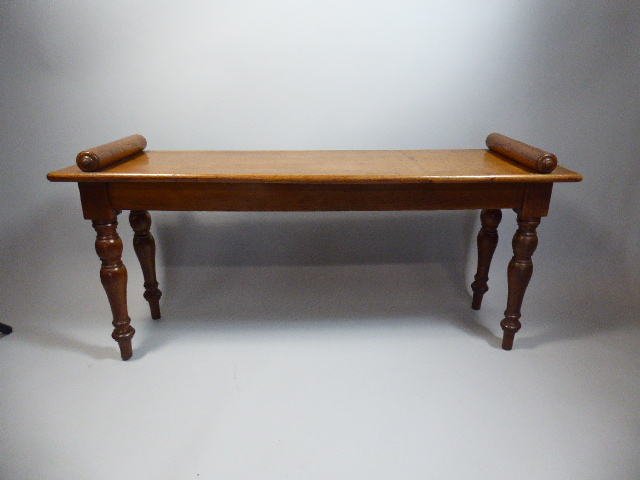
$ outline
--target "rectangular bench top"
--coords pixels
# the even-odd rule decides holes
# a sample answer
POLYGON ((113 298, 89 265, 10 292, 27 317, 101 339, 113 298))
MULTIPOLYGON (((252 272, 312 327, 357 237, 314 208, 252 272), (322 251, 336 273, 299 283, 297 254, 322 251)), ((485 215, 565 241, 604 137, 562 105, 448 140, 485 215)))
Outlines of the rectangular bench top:
POLYGON ((485 149, 459 149, 455 150, 337 150, 303 151, 146 151, 95 172, 84 172, 75 165, 50 173, 47 178, 52 181, 71 182, 160 182, 253 183, 485 183, 576 182, 583 179, 580 174, 559 166, 551 173, 545 174, 537 173, 498 153, 485 149))

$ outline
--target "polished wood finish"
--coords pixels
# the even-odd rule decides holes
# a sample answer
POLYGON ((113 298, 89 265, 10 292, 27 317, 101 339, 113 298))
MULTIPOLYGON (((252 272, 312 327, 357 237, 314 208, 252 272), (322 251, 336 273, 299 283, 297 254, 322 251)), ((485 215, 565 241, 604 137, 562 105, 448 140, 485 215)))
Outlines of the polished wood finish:
POLYGON ((109 190, 109 185, 105 183, 91 183, 79 182, 78 186, 80 193, 83 215, 85 219, 93 220, 104 219, 108 219, 121 213, 112 207, 109 190))
POLYGON ((519 227, 514 238, 514 259, 510 262, 508 306, 501 325, 504 330, 503 348, 510 349, 518 329, 522 299, 532 272, 531 258, 537 241, 535 229, 541 218, 547 215, 554 182, 580 182, 581 175, 559 166, 550 173, 542 174, 522 164, 519 155, 530 159, 536 155, 520 145, 509 144, 509 156, 492 150, 485 150, 265 151, 152 151, 136 153, 97 171, 86 172, 75 166, 52 172, 47 176, 50 181, 78 182, 84 217, 91 220, 98 233, 96 248, 102 261, 101 277, 113 311, 114 337, 120 346, 123 359, 131 358, 131 341, 134 331, 129 322, 126 303, 126 270, 121 260, 122 244, 116 232, 116 216, 123 210, 131 210, 130 223, 134 230, 134 247, 140 261, 145 281, 145 297, 149 302, 153 318, 160 318, 159 301, 161 295, 155 273, 155 242, 150 232, 151 220, 148 210, 201 211, 324 211, 482 209, 482 228, 478 236, 478 270, 472 287, 474 291, 473 308, 480 308, 482 296, 487 290, 488 272, 497 240, 497 230, 502 208, 517 210, 519 227))
POLYGON ((457 150, 286 151, 148 151, 96 172, 83 172, 76 165, 48 174, 50 181, 95 182, 111 182, 228 183, 339 183, 394 184, 417 183, 530 183, 573 182, 582 180, 581 175, 559 166, 550 174, 542 175, 502 155, 486 149, 457 150))
POLYGON ((128 315, 126 292, 127 282, 127 271, 122 261, 123 244, 117 232, 118 223, 115 216, 107 220, 93 220, 93 226, 97 233, 95 248, 98 255, 102 262, 100 273, 101 281, 107 295, 112 312, 114 329, 112 335, 113 339, 117 341, 119 345, 122 359, 127 361, 132 355, 132 347, 131 340, 136 331, 130 324, 130 319, 128 315))
POLYGON ((147 145, 146 139, 140 135, 133 135, 131 136, 80 152, 76 158, 76 163, 79 168, 86 172, 101 170, 114 163, 132 156, 144 150, 147 145))
POLYGON ((158 287, 158 282, 156 278, 155 255, 155 242, 154 238, 150 232, 151 222, 151 217, 148 211, 144 210, 131 210, 129 219, 131 227, 134 231, 133 246, 141 266, 144 278, 144 297, 150 305, 151 315, 153 319, 161 319, 159 303, 162 294, 158 287))
POLYGON ((335 184, 265 183, 211 183, 124 182, 106 184, 112 208, 125 210, 130 209, 193 211, 363 211, 428 210, 489 208, 523 208, 526 189, 524 184, 480 183, 468 183, 463 189, 452 183, 402 184, 372 184, 350 183, 335 184))
POLYGON ((524 196, 521 208, 517 207, 511 207, 514 209, 521 209, 524 217, 534 216, 542 217, 548 215, 550 201, 553 187, 553 183, 531 183, 526 185, 524 196))
POLYGON ((482 225, 477 237, 478 260, 477 271, 471 286, 473 293, 472 308, 478 311, 481 307, 483 296, 489 289, 487 284, 489 277, 488 275, 492 259, 499 240, 497 229, 502 218, 502 211, 498 209, 483 209, 480 216, 482 225))
POLYGON ((521 327, 521 308, 525 292, 531 278, 533 270, 532 256, 538 245, 536 230, 540 222, 540 217, 522 217, 522 211, 517 211, 518 228, 513 238, 512 245, 514 254, 508 266, 508 294, 507 307, 505 311, 505 318, 500 322, 504 333, 502 345, 503 350, 511 350, 513 345, 514 337, 521 327))
POLYGON ((513 139, 498 133, 493 133, 488 136, 486 140, 487 147, 491 150, 504 155, 513 160, 518 162, 535 171, 547 174, 552 172, 557 166, 557 157, 553 154, 538 148, 513 139))

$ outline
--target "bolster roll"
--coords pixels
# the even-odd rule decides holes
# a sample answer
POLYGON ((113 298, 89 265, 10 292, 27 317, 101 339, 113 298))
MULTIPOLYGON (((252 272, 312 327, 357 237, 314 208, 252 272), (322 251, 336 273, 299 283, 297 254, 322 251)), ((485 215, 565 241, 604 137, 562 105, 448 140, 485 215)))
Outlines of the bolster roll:
POLYGON ((81 152, 77 155, 76 162, 80 169, 87 172, 93 172, 104 168, 118 161, 143 151, 147 145, 146 139, 141 135, 136 134, 131 136, 89 149, 81 152))
POLYGON ((550 173, 557 167, 557 157, 553 154, 498 133, 491 133, 486 140, 486 144, 489 149, 506 156, 511 159, 527 167, 540 173, 550 173))

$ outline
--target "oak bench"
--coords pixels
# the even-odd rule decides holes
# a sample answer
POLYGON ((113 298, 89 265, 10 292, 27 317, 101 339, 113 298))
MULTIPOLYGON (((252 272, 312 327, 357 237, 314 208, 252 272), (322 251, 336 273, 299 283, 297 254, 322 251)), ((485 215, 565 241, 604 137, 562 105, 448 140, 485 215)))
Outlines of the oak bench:
POLYGON ((478 264, 474 282, 472 308, 479 309, 487 286, 489 268, 498 240, 497 229, 504 209, 516 210, 518 227, 513 238, 513 257, 509 264, 507 307, 501 325, 503 332, 502 349, 511 350, 516 332, 520 329, 521 305, 533 268, 531 259, 538 242, 536 231, 542 217, 547 216, 554 182, 579 182, 583 176, 558 165, 555 155, 499 134, 490 134, 486 141, 488 149, 436 150, 241 151, 145 151, 147 141, 139 134, 80 152, 75 165, 47 174, 51 182, 78 182, 84 219, 90 219, 97 233, 95 248, 102 263, 100 275, 113 315, 113 338, 118 342, 123 361, 131 358, 134 329, 130 324, 126 296, 127 272, 122 260, 123 244, 117 232, 117 216, 123 210, 130 210, 129 220, 134 232, 133 244, 144 275, 145 299, 149 302, 152 318, 160 318, 159 300, 161 295, 155 273, 155 242, 150 230, 151 223, 150 210, 183 211, 375 211, 481 209, 481 228, 477 238, 478 264))

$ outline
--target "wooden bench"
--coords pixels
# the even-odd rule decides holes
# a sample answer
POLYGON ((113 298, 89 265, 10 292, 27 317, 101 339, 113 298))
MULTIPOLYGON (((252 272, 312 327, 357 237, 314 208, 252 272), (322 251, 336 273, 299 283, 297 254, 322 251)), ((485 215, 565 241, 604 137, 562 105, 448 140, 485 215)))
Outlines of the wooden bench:
POLYGON ((520 328, 521 304, 532 273, 532 257, 538 242, 536 231, 542 217, 547 215, 554 182, 580 182, 581 175, 558 165, 554 155, 498 134, 490 134, 487 140, 488 149, 439 150, 305 151, 147 151, 144 137, 135 135, 78 153, 76 165, 47 174, 50 181, 78 182, 84 218, 91 220, 97 233, 95 248, 102 262, 100 276, 113 313, 113 338, 118 342, 123 361, 132 357, 131 340, 135 332, 128 315, 126 295, 127 273, 121 259, 123 246, 117 231, 117 216, 123 210, 130 210, 129 221, 135 233, 133 242, 144 276, 145 298, 150 304, 152 319, 160 318, 159 302, 161 295, 155 273, 155 243, 150 231, 150 210, 187 211, 372 211, 481 209, 481 229, 478 235, 478 266, 473 285, 472 308, 479 309, 487 286, 489 267, 498 240, 497 229, 504 209, 516 210, 518 227, 513 239, 514 255, 509 265, 507 307, 501 325, 504 332, 502 347, 510 351, 516 333, 520 328))

